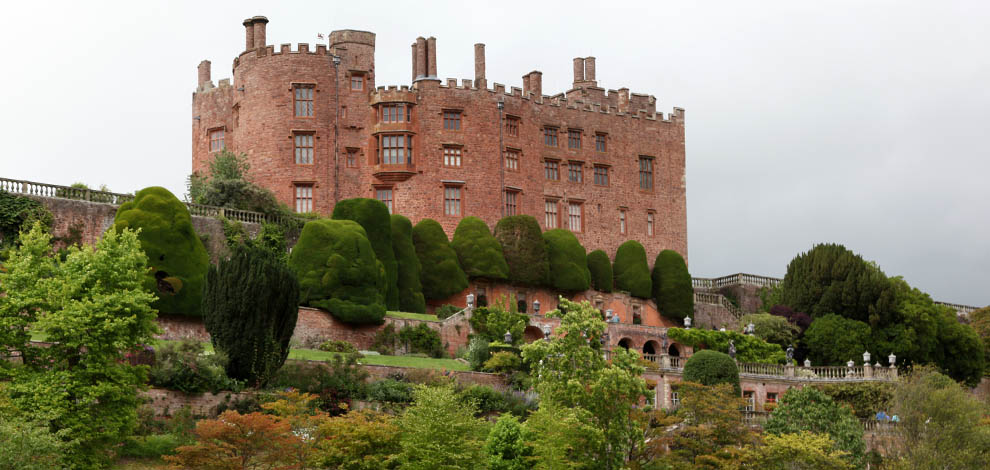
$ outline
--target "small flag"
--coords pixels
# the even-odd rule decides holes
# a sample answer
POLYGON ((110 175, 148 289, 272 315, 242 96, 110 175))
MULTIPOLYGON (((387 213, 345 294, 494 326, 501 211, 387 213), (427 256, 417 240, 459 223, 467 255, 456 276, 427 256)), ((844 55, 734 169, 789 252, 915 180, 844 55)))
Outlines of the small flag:
POLYGON ((324 35, 322 33, 318 33, 317 36, 318 39, 324 39, 324 35))

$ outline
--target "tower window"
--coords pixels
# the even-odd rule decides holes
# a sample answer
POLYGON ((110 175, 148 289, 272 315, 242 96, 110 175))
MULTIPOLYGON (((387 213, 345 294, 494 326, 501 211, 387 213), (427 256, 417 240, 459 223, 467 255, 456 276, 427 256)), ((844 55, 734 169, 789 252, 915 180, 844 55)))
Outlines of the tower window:
POLYGON ((553 229, 558 227, 558 204, 556 200, 545 200, 545 225, 546 229, 553 229))
POLYGON ((572 129, 568 131, 568 148, 573 149, 581 149, 581 131, 572 129))
POLYGON ((354 148, 347 148, 345 152, 345 157, 346 167, 353 168, 357 168, 358 154, 358 149, 354 148))
POLYGON ((517 137, 519 132, 519 118, 512 116, 507 116, 505 119, 505 132, 507 136, 513 137, 517 137))
POLYGON ((210 152, 222 151, 225 147, 225 133, 224 129, 218 129, 209 132, 209 144, 210 152))
POLYGON ((380 155, 381 163, 388 165, 396 165, 412 163, 412 137, 404 134, 387 134, 381 136, 380 155))
POLYGON ((461 111, 443 111, 443 128, 446 130, 461 130, 461 111))
POLYGON ((579 162, 569 162, 568 165, 568 181, 573 182, 579 183, 583 182, 583 164, 579 162))
POLYGON ((607 152, 607 134, 601 133, 595 134, 596 151, 601 152, 607 152))
POLYGON ((609 168, 606 166, 595 165, 594 170, 594 184, 601 186, 609 186, 609 168))
POLYGON ((506 169, 512 171, 517 171, 519 168, 519 151, 514 149, 507 149, 505 153, 505 161, 506 169))
POLYGON ((380 188, 376 189, 376 199, 384 203, 387 208, 389 213, 393 213, 393 190, 390 186, 389 188, 380 188))
POLYGON ((646 190, 652 190, 654 185, 653 173, 654 175, 653 166, 653 158, 649 157, 639 157, 639 164, 640 188, 646 190))
POLYGON ((381 106, 381 122, 385 123, 398 122, 408 122, 411 117, 406 104, 388 104, 381 106))
POLYGON ((296 213, 307 213, 313 211, 313 187, 310 183, 306 185, 295 185, 295 191, 296 213))
POLYGON ((294 137, 295 159, 296 164, 313 164, 314 148, 314 135, 311 133, 306 133, 304 134, 296 134, 294 137))
POLYGON ((504 190, 505 208, 505 216, 512 216, 517 214, 517 199, 518 191, 510 190, 504 190))
POLYGON ((544 164, 545 168, 545 176, 547 180, 559 180, 559 162, 555 160, 545 160, 544 164))
POLYGON ((647 235, 652 237, 655 233, 654 227, 655 213, 651 212, 647 212, 647 235))
POLYGON ((582 231, 583 225, 583 204, 576 202, 570 202, 568 205, 568 228, 573 232, 578 233, 582 231))
POLYGON ((444 186, 444 214, 451 216, 461 216, 461 186, 444 186))
POLYGON ((310 117, 314 116, 314 85, 294 85, 294 110, 296 117, 310 117))
POLYGON ((364 76, 356 74, 351 76, 351 90, 356 91, 360 91, 364 89, 364 76))
POLYGON ((626 211, 624 210, 620 210, 619 213, 619 222, 620 234, 626 234, 627 230, 626 225, 626 211))
POLYGON ((544 142, 545 146, 550 147, 558 147, 558 128, 549 126, 543 128, 544 142))
POLYGON ((462 150, 460 147, 446 146, 443 149, 443 166, 449 167, 460 168, 462 163, 462 150))

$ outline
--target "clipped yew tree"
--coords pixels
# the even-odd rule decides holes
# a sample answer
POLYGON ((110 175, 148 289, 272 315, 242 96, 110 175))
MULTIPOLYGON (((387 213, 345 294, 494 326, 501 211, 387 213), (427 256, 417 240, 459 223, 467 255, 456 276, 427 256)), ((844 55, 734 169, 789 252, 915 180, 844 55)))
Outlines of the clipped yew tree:
POLYGON ((496 225, 493 235, 502 247, 503 255, 509 271, 508 279, 512 282, 525 285, 538 286, 546 283, 549 271, 549 263, 540 225, 534 217, 527 215, 516 215, 502 218, 496 225))
POLYGON ((590 287, 591 275, 588 267, 586 250, 570 230, 562 229, 553 229, 542 233, 545 243, 549 261, 550 272, 548 285, 553 288, 567 292, 577 292, 586 290, 590 287))
POLYGON ((462 219, 456 229, 450 244, 457 254, 460 265, 467 276, 471 278, 508 279, 509 269, 503 256, 502 247, 492 235, 486 223, 478 217, 469 216, 462 219))
POLYGON ((414 226, 412 234, 413 243, 422 268, 421 279, 424 297, 428 300, 440 300, 445 299, 463 290, 468 287, 468 279, 458 263, 457 253, 451 247, 448 239, 442 227, 437 221, 430 219, 423 219, 414 226))
POLYGON ((602 250, 595 250, 587 255, 587 262, 591 277, 592 288, 601 292, 612 292, 613 288, 613 271, 611 262, 607 254, 602 250))
POLYGON ((392 245, 391 224, 390 216, 387 206, 379 200, 366 198, 354 198, 340 201, 335 205, 332 218, 336 220, 353 220, 362 226, 378 260, 384 265, 386 277, 385 292, 386 307, 391 310, 396 310, 400 308, 398 288, 398 266, 392 245))
POLYGON ((161 313, 200 316, 205 277, 210 264, 209 256, 202 242, 195 232, 187 206, 166 189, 161 187, 148 187, 137 192, 133 200, 118 207, 111 229, 119 232, 126 228, 134 230, 140 229, 138 236, 141 247, 148 259, 148 273, 144 283, 158 298, 152 306, 161 313))
POLYGON ((299 300, 301 304, 326 310, 337 319, 350 324, 382 324, 386 313, 384 294, 386 275, 384 266, 376 257, 374 251, 363 227, 354 221, 321 219, 306 223, 289 258, 289 266, 296 274, 300 287, 299 300))
POLYGON ((652 274, 652 283, 653 297, 657 305, 660 314, 668 318, 679 320, 693 315, 694 293, 691 278, 684 260, 680 254, 673 250, 664 250, 656 257, 652 274))
POLYGON ((394 214, 391 217, 392 247, 397 261, 398 271, 397 283, 399 298, 399 309, 406 312, 425 313, 426 308, 421 281, 421 264, 417 256, 412 239, 412 224, 405 216, 394 214))
POLYGON ((616 289, 629 292, 633 296, 641 298, 650 298, 652 293, 652 281, 644 247, 638 241, 628 240, 620 245, 616 253, 613 270, 616 289))
POLYGON ((708 386, 726 383, 733 385, 737 397, 741 393, 738 368, 734 360, 727 354, 711 350, 701 350, 696 352, 685 362, 682 381, 698 383, 708 386))
POLYGON ((227 376, 255 385, 262 385, 268 382, 285 362, 289 352, 289 345, 298 317, 299 285, 295 274, 278 254, 260 247, 241 245, 235 249, 230 258, 221 260, 217 266, 211 266, 207 275, 203 310, 205 327, 209 333, 215 350, 226 354, 229 359, 226 368, 227 376))

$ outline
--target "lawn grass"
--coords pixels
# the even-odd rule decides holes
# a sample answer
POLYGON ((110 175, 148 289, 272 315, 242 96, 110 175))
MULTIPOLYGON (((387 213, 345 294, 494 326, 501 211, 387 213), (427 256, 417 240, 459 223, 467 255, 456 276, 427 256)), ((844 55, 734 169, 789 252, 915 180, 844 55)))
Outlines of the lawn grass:
MULTIPOLYGON (((443 369, 457 371, 466 371, 470 370, 468 365, 453 359, 447 359, 427 358, 411 356, 368 355, 358 360, 360 364, 436 369, 443 369)), ((288 359, 325 361, 330 360, 339 353, 308 349, 291 349, 288 359)))
POLYGON ((426 321, 441 321, 436 315, 405 312, 392 311, 388 311, 386 316, 394 318, 417 320, 426 321))

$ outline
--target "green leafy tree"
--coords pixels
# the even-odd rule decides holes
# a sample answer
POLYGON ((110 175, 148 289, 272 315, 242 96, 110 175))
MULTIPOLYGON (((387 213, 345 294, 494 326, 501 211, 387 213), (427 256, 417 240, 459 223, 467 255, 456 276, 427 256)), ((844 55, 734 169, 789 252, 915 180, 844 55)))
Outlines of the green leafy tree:
POLYGON ((871 349, 871 330, 869 325, 860 321, 845 318, 835 314, 831 314, 815 319, 806 332, 802 341, 809 352, 808 356, 815 365, 843 365, 850 360, 854 360, 871 349))
POLYGON ((485 422, 475 417, 476 407, 473 403, 460 400, 452 385, 446 385, 437 387, 417 386, 414 392, 414 404, 407 409, 398 420, 401 451, 397 457, 402 470, 472 470, 485 460, 483 448, 486 430, 485 422))
POLYGON ((742 393, 739 382, 739 372, 734 360, 726 354, 711 350, 701 350, 693 354, 684 365, 683 380, 687 382, 693 382, 708 386, 726 383, 732 386, 737 396, 742 393))
POLYGON ((492 235, 486 223, 477 217, 470 216, 462 219, 458 225, 451 242, 451 246, 457 254, 460 265, 469 278, 507 279, 510 272, 503 255, 502 247, 492 235))
POLYGON ((429 267, 421 272, 421 278, 424 296, 428 300, 442 300, 462 291, 468 287, 468 279, 459 264, 457 255, 451 246, 441 225, 433 219, 423 219, 413 227, 413 241, 417 255, 422 266, 429 267))
POLYGON ((896 438, 889 453, 905 469, 949 468, 954 469, 990 469, 990 426, 986 419, 986 405, 953 380, 929 367, 921 367, 900 381, 894 393, 892 412, 898 416, 899 422, 895 428, 896 438))
POLYGON ((846 453, 836 449, 832 440, 826 435, 807 432, 777 435, 768 434, 764 437, 761 445, 749 446, 728 469, 795 470, 849 470, 853 468, 845 459, 846 453))
POLYGON ((228 358, 226 369, 228 376, 256 385, 266 384, 284 363, 289 353, 289 343, 295 327, 298 314, 299 284, 293 271, 273 253, 264 249, 242 246, 237 248, 229 259, 221 260, 218 266, 211 266, 207 278, 204 300, 205 325, 215 350, 226 354, 228 358))
POLYGON ((753 324, 755 329, 754 334, 759 338, 769 343, 777 344, 786 349, 790 345, 796 343, 800 330, 797 326, 788 322, 786 318, 768 313, 745 314, 738 322, 743 325, 753 324))
POLYGON ((549 340, 543 339, 523 346, 521 354, 535 376, 534 383, 543 403, 572 408, 579 408, 587 412, 585 423, 600 431, 603 440, 589 444, 581 450, 585 462, 597 462, 598 468, 619 470, 632 450, 642 445, 642 414, 637 411, 642 400, 649 400, 651 394, 641 376, 644 371, 638 353, 622 348, 615 348, 610 354, 610 360, 605 360, 600 341, 606 329, 599 312, 586 301, 579 304, 560 298, 560 304, 566 311, 566 315, 557 310, 549 312, 548 316, 561 316, 561 323, 557 330, 558 335, 549 340))
POLYGON ((518 419, 510 414, 503 414, 496 422, 488 434, 484 449, 487 456, 488 470, 526 470, 530 468, 526 461, 531 454, 531 448, 527 445, 524 435, 523 428, 518 419))
POLYGON ((248 174, 250 167, 245 153, 237 154, 225 149, 216 153, 210 162, 207 174, 192 173, 187 180, 187 200, 198 204, 259 212, 278 217, 287 226, 295 226, 293 219, 295 215, 285 204, 280 202, 271 191, 250 181, 248 174))
POLYGON ((333 470, 387 470, 397 468, 398 462, 394 459, 401 449, 399 443, 400 434, 394 418, 387 414, 363 410, 351 412, 325 421, 320 424, 318 435, 325 437, 318 445, 316 461, 325 468, 333 470))
POLYGON ((939 337, 938 333, 939 319, 943 312, 943 308, 937 306, 927 294, 909 285, 899 277, 894 277, 889 279, 894 288, 898 301, 897 320, 892 323, 872 328, 871 351, 884 356, 892 352, 897 355, 899 365, 908 366, 934 362, 939 337))
POLYGON ((34 423, 12 416, 5 416, 0 413, 0 468, 22 470, 57 470, 65 468, 62 453, 65 445, 58 435, 51 432, 46 425, 34 423))
POLYGON ((158 299, 153 306, 161 313, 200 316, 204 283, 209 264, 209 257, 202 242, 195 232, 187 207, 164 187, 148 187, 137 192, 134 200, 123 204, 117 210, 111 230, 118 231, 125 229, 138 230, 142 249, 147 256, 148 268, 144 277, 146 288, 157 294, 158 299))
POLYGON ((506 264, 509 270, 508 279, 515 283, 532 286, 540 286, 546 283, 549 272, 549 262, 539 223, 534 217, 527 215, 516 215, 502 218, 496 225, 494 232, 494 236, 501 246, 506 264))
POLYGON ((35 222, 40 222, 45 231, 50 230, 53 220, 51 212, 40 202, 27 197, 15 195, 0 189, 0 247, 13 245, 20 232, 30 230, 35 222))
POLYGON ((784 362, 786 357, 784 351, 779 345, 767 342, 755 336, 745 335, 735 331, 716 331, 712 330, 671 328, 667 330, 670 338, 680 343, 699 349, 708 349, 728 354, 730 341, 734 344, 737 350, 736 359, 741 362, 778 364, 784 362))
POLYGON ((479 307, 474 310, 469 321, 474 334, 479 336, 490 342, 503 342, 505 333, 512 333, 513 344, 518 344, 523 341, 524 331, 529 322, 528 315, 513 312, 497 304, 489 307, 479 307))
POLYGON ((593 470, 595 463, 586 459, 586 449, 599 446, 605 440, 602 430, 590 424, 594 420, 589 412, 580 408, 568 408, 552 402, 543 401, 540 405, 539 409, 529 416, 524 425, 524 434, 531 449, 532 456, 527 459, 533 470, 593 470))
POLYGON ((964 383, 970 387, 975 387, 980 383, 986 366, 983 354, 984 346, 975 330, 970 326, 959 322, 954 311, 947 307, 942 309, 939 318, 938 341, 935 353, 935 362, 941 368, 953 379, 964 383))
POLYGON ((384 267, 377 259, 364 229, 358 223, 348 220, 332 220, 322 219, 308 222, 305 226, 289 258, 289 266, 296 274, 300 287, 300 300, 302 304, 324 309, 342 321, 353 324, 382 324, 386 312, 384 298, 386 275, 384 267))
POLYGON ((595 250, 587 255, 587 262, 591 277, 592 288, 602 292, 612 292, 614 283, 612 265, 607 254, 602 250, 595 250))
MULTIPOLYGON (((142 283, 147 261, 137 234, 130 230, 108 231, 94 247, 70 247, 64 261, 49 259, 51 237, 36 223, 31 231, 21 235, 21 246, 13 251, 0 276, 6 295, 0 297, 0 317, 6 325, 28 305, 35 313, 25 322, 14 322, 35 331, 44 331, 52 345, 28 355, 23 366, 10 371, 11 380, 7 389, 12 405, 28 418, 43 422, 66 442, 65 456, 73 469, 99 468, 107 464, 110 446, 121 441, 136 426, 137 390, 146 380, 146 367, 132 366, 123 360, 123 353, 151 341, 157 329, 152 304, 154 296, 145 290, 142 283)), ((23 336, 4 336, 0 349, 25 351, 29 348, 23 336)))
POLYGON ((889 412, 893 397, 894 385, 889 382, 852 382, 848 383, 836 383, 817 385, 819 389, 838 403, 850 407, 857 418, 862 420, 874 418, 879 411, 889 412))
POLYGON ((765 432, 776 435, 791 434, 802 432, 809 432, 828 435, 834 443, 834 449, 848 453, 844 459, 856 468, 861 468, 864 462, 865 444, 862 425, 849 408, 841 406, 821 391, 811 386, 802 389, 792 388, 785 392, 780 403, 771 413, 764 427, 765 432))
POLYGON ((693 316, 694 302, 694 293, 691 278, 684 260, 680 254, 673 250, 663 250, 658 255, 655 261, 652 273, 652 281, 653 297, 661 314, 666 317, 677 320, 682 320, 686 317, 693 316))
POLYGON ((632 296, 643 298, 650 298, 652 290, 651 273, 648 264, 645 250, 641 244, 634 240, 629 240, 620 245, 616 253, 613 269, 615 286, 618 290, 630 292, 632 296))
POLYGON ((412 240, 412 225, 408 218, 397 214, 391 214, 392 243, 393 249, 397 261, 398 271, 397 285, 399 296, 399 306, 402 311, 417 313, 426 313, 426 308, 421 279, 421 265, 412 240))
POLYGON ((681 405, 676 411, 676 416, 683 422, 668 435, 654 436, 661 448, 654 452, 654 458, 660 457, 676 469, 713 468, 721 468, 724 463, 732 461, 733 455, 731 451, 756 442, 757 438, 754 432, 740 418, 740 410, 745 404, 738 391, 729 382, 708 386, 693 382, 683 381, 673 386, 681 397, 681 405), (669 447, 670 455, 658 455, 664 446, 669 447))
POLYGON ((990 307, 985 307, 972 312, 969 316, 971 326, 976 332, 984 346, 985 367, 984 371, 984 375, 990 375, 990 307))
POLYGON ((565 292, 577 292, 587 290, 590 286, 591 275, 588 268, 586 251, 571 231, 563 229, 552 229, 543 233, 550 266, 549 286, 565 292))
POLYGON ((356 222, 362 226, 378 260, 383 264, 385 270, 386 278, 384 289, 386 305, 389 310, 398 310, 400 307, 398 285, 398 265, 394 252, 392 244, 391 221, 388 209, 380 200, 366 198, 354 198, 340 201, 335 205, 332 217, 335 220, 350 220, 356 222))

